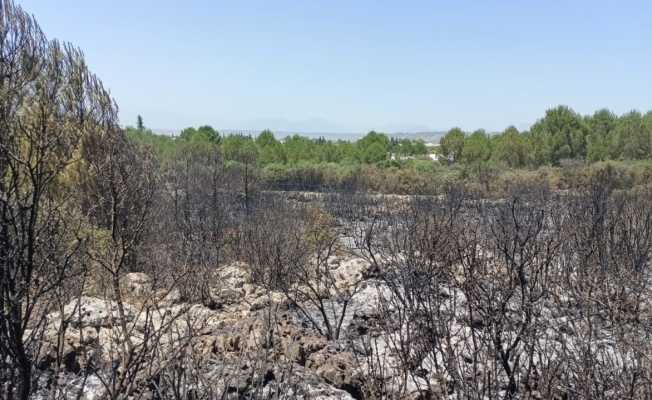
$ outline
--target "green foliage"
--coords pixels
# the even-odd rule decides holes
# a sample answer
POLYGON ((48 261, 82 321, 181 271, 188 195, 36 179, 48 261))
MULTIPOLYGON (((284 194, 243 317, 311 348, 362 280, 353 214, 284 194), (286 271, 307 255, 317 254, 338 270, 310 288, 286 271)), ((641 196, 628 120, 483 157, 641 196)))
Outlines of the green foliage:
POLYGON ((453 128, 443 137, 440 143, 441 147, 441 154, 450 161, 454 163, 460 161, 463 152, 465 141, 465 133, 459 128, 453 128))
POLYGON ((238 134, 239 135, 232 135, 226 136, 222 142, 222 149, 225 160, 243 163, 252 164, 256 162, 258 157, 258 147, 251 136, 238 134))
POLYGON ((387 149, 380 143, 376 142, 365 147, 360 149, 360 157, 361 161, 368 164, 373 163, 384 161, 387 157, 387 149))
POLYGON ((586 117, 585 121, 590 132, 588 137, 587 150, 587 160, 593 162, 606 160, 613 157, 611 145, 614 139, 614 131, 618 121, 618 117, 610 111, 605 108, 594 113, 593 116, 586 117))
POLYGON ((158 135, 147 129, 138 130, 138 128, 128 127, 125 130, 127 137, 132 141, 151 148, 154 153, 160 161, 165 162, 173 158, 177 144, 173 137, 165 135, 158 135))
POLYGON ((183 130, 180 135, 180 139, 185 141, 194 142, 203 142, 220 143, 220 136, 218 132, 210 126, 206 125, 198 128, 189 127, 183 130))
POLYGON ((418 139, 413 141, 409 139, 405 139, 397 140, 392 137, 390 148, 391 148, 391 152, 399 157, 405 157, 423 155, 425 155, 429 152, 423 140, 418 139))
MULTIPOLYGON (((547 159, 554 165, 558 165, 561 159, 584 159, 586 155, 586 144, 589 131, 582 117, 567 106, 559 106, 547 111, 545 117, 536 122, 532 129, 532 134, 543 139, 542 141, 537 141, 535 146, 544 146, 538 149, 537 153, 545 154, 547 159)), ((543 160, 536 160, 540 162, 543 160)))
POLYGON ((425 144, 423 140, 419 139, 413 142, 411 147, 412 149, 412 154, 417 155, 427 155, 428 153, 428 149, 425 144))
POLYGON ((465 139, 462 151, 461 158, 463 162, 468 163, 486 162, 491 158, 492 152, 492 145, 489 135, 483 130, 477 130, 465 139))
POLYGON ((530 147, 526 136, 519 133, 519 132, 515 127, 511 126, 502 133, 494 138, 495 148, 493 158, 495 161, 511 168, 520 168, 526 166, 528 160, 528 156, 530 152, 530 147))
POLYGON ((615 142, 613 146, 616 152, 614 155, 618 155, 620 157, 613 157, 630 160, 636 160, 650 158, 652 148, 651 143, 651 137, 652 133, 649 128, 649 124, 645 123, 642 115, 638 111, 633 111, 620 118, 615 128, 614 137, 615 135, 615 142))
POLYGON ((364 163, 375 163, 383 161, 387 159, 390 149, 390 140, 388 136, 384 134, 371 131, 365 136, 357 141, 356 145, 358 150, 359 160, 364 163))
MULTIPOLYGON (((185 148, 211 152, 220 151, 224 156, 226 167, 255 167, 266 182, 273 186, 290 188, 353 187, 360 185, 368 189, 389 192, 433 192, 438 186, 459 180, 474 180, 482 190, 495 190, 501 186, 502 180, 528 180, 532 174, 549 181, 552 187, 564 188, 575 182, 583 181, 584 161, 593 162, 612 160, 644 160, 652 157, 652 112, 644 114, 634 111, 619 117, 608 110, 600 110, 589 116, 581 116, 566 106, 558 106, 547 111, 544 116, 533 125, 530 131, 522 132, 511 126, 501 133, 492 134, 479 130, 468 135, 459 128, 451 129, 442 139, 438 150, 446 166, 427 158, 428 150, 423 141, 391 138, 385 134, 372 131, 357 141, 327 140, 322 137, 314 139, 294 134, 279 141, 270 130, 263 131, 256 137, 241 135, 222 136, 210 126, 185 129, 178 138, 155 134, 147 128, 126 128, 127 135, 132 140, 151 147, 164 165, 174 158, 176 148, 185 148), (540 173, 524 172, 523 168, 539 168, 540 173)), ((636 173, 648 177, 647 172, 636 173)))
POLYGON ((313 160, 316 155, 316 151, 317 143, 310 139, 299 135, 294 135, 285 139, 284 145, 288 159, 289 164, 296 164, 303 161, 313 160))
POLYGON ((276 163, 283 163, 287 162, 287 157, 282 143, 278 141, 270 130, 265 130, 256 138, 255 143, 258 148, 259 157, 259 161, 262 165, 266 165, 276 163))

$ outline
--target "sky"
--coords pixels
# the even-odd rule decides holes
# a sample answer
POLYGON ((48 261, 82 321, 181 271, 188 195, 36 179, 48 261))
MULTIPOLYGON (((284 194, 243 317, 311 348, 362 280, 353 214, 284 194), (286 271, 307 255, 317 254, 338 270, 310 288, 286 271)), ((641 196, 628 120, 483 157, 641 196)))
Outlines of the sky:
POLYGON ((605 107, 619 114, 634 110, 652 110, 652 1, 463 0, 453 1, 320 1, 110 0, 15 0, 36 17, 48 37, 68 41, 83 49, 90 67, 110 90, 119 105, 121 124, 133 126, 139 113, 149 128, 174 130, 208 123, 216 128, 250 130, 265 129, 305 132, 365 132, 373 129, 388 132, 444 130, 457 126, 467 130, 482 128, 495 132, 512 125, 525 129, 553 106, 565 103, 584 115, 605 107))

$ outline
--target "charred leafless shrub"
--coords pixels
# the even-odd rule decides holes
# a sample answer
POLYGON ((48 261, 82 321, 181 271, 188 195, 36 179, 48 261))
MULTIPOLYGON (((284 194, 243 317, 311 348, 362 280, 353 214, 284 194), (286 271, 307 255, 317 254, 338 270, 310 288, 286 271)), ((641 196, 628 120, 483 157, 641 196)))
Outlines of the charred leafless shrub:
POLYGON ((556 353, 560 374, 558 386, 564 391, 588 398, 616 398, 624 396, 631 398, 642 398, 649 395, 650 380, 648 359, 650 348, 647 342, 650 332, 645 321, 649 321, 649 281, 650 231, 652 224, 649 192, 613 193, 608 185, 596 185, 590 190, 572 195, 568 203, 569 220, 575 222, 566 226, 555 303, 558 310, 568 319, 561 336, 574 338, 572 344, 565 343, 556 353))
POLYGON ((332 217, 318 209, 290 207, 282 202, 259 209, 250 219, 245 230, 244 238, 248 262, 252 270, 253 280, 271 290, 281 292, 292 306, 321 334, 330 339, 337 339, 341 333, 341 328, 351 300, 359 288, 362 279, 358 278, 344 284, 337 282, 329 261, 344 250, 341 244, 341 235, 334 227, 335 222, 332 217))
POLYGON ((443 373, 451 359, 442 357, 445 346, 451 341, 455 333, 451 325, 454 320, 454 309, 447 309, 445 303, 449 301, 454 271, 452 258, 458 219, 462 214, 463 197, 459 191, 441 199, 427 198, 414 198, 406 204, 393 207, 396 211, 387 217, 378 219, 363 229, 358 230, 360 238, 356 240, 362 250, 381 272, 381 280, 388 289, 381 297, 380 309, 384 317, 383 324, 386 335, 381 341, 391 349, 395 362, 388 362, 379 350, 378 339, 371 341, 365 346, 367 357, 366 364, 371 383, 378 382, 371 398, 392 398, 406 392, 408 386, 421 387, 423 395, 430 392, 430 385, 439 382, 424 382, 421 378, 425 367, 436 373, 443 373))
POLYGON ((147 392, 158 398, 179 400, 186 399, 288 399, 300 392, 299 384, 293 375, 293 365, 274 358, 274 349, 264 336, 249 344, 252 348, 237 350, 233 352, 209 353, 195 346, 201 343, 201 325, 193 327, 189 336, 193 339, 188 341, 186 346, 179 352, 162 368, 151 382, 147 392))
POLYGON ((457 191, 436 199, 413 199, 407 207, 392 206, 395 211, 360 228, 358 242, 381 272, 381 286, 386 287, 380 305, 384 323, 384 334, 365 341, 366 369, 375 399, 416 392, 426 395, 453 393, 462 398, 645 398, 649 393, 649 289, 650 219, 649 192, 615 192, 606 185, 596 184, 591 191, 558 196, 539 186, 515 186, 504 199, 493 201, 479 200, 457 191))
MULTIPOLYGON (((109 316, 113 320, 104 337, 104 346, 113 365, 98 365, 92 374, 100 381, 108 398, 115 399, 127 396, 146 380, 152 369, 160 368, 156 355, 177 315, 159 314, 155 295, 137 304, 127 304, 124 281, 128 273, 143 271, 147 262, 141 253, 152 233, 153 203, 157 193, 158 181, 151 157, 128 142, 123 132, 115 127, 110 127, 106 130, 84 137, 82 152, 84 166, 80 173, 80 203, 89 223, 86 229, 90 244, 87 254, 96 271, 95 280, 108 282, 96 293, 111 310, 115 304, 116 311, 109 316)), ((151 291, 157 285, 152 284, 151 291)))
POLYGON ((525 193, 517 191, 506 200, 492 207, 481 207, 479 211, 482 226, 472 227, 473 232, 468 232, 458 247, 463 273, 461 287, 467 301, 468 317, 474 341, 482 343, 490 354, 494 354, 498 365, 491 369, 483 371, 484 388, 493 396, 497 396, 504 388, 509 398, 521 391, 531 391, 533 370, 533 346, 537 338, 543 311, 542 301, 548 289, 548 272, 555 266, 560 242, 560 236, 551 222, 557 209, 549 207, 551 200, 543 193, 529 192, 525 193))
POLYGON ((245 252, 245 257, 251 269, 252 280, 256 283, 273 290, 282 288, 283 282, 289 279, 289 266, 301 262, 306 255, 307 251, 300 234, 301 224, 296 210, 279 202, 270 202, 266 208, 258 208, 252 216, 248 219, 243 233, 245 252))
POLYGON ((167 226, 162 229, 169 235, 166 239, 171 260, 170 268, 175 276, 180 277, 179 286, 182 298, 190 302, 199 302, 212 307, 216 305, 209 287, 217 283, 212 279, 214 273, 227 257, 225 250, 227 246, 233 218, 233 203, 225 189, 228 185, 225 169, 219 149, 214 147, 195 146, 190 143, 178 150, 175 162, 165 173, 165 186, 167 191, 164 195, 165 204, 164 208, 170 212, 164 217, 167 226))

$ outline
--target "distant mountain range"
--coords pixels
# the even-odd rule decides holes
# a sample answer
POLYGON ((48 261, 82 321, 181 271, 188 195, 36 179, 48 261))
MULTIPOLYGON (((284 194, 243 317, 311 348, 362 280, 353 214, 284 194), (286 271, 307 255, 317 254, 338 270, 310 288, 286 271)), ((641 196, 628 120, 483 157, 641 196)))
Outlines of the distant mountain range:
MULTIPOLYGON (((322 137, 329 140, 342 140, 353 141, 362 137, 367 133, 344 133, 322 132, 307 132, 285 131, 274 131, 276 138, 282 138, 298 134, 298 135, 314 139, 322 137)), ((445 135, 446 131, 431 131, 429 132, 398 132, 387 134, 391 137, 399 139, 408 139, 415 140, 419 139, 429 143, 439 143, 440 139, 445 135)), ((239 134, 250 135, 254 137, 260 133, 260 130, 242 129, 218 129, 221 135, 239 134)), ((154 133, 172 136, 178 136, 182 130, 166 129, 153 129, 154 133)))
POLYGON ((393 133, 389 135, 399 139, 406 139, 415 140, 420 139, 427 143, 438 143, 441 139, 446 133, 446 131, 434 131, 430 132, 407 132, 393 133))

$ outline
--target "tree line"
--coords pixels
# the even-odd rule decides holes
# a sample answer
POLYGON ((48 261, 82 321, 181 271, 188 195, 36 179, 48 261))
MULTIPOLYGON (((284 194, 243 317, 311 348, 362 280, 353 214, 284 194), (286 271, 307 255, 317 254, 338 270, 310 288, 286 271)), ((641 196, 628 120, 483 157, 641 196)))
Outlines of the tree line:
POLYGON ((597 110, 593 115, 582 116, 567 106, 559 106, 548 110, 529 130, 521 132, 512 125, 500 133, 490 133, 483 129, 467 133, 459 128, 450 129, 441 140, 439 148, 428 149, 422 140, 397 139, 386 134, 373 131, 356 141, 313 139, 294 134, 279 141, 270 130, 264 130, 255 138, 250 135, 222 135, 210 126, 191 127, 183 130, 178 138, 157 135, 143 126, 141 118, 138 128, 126 128, 131 137, 139 141, 152 143, 160 154, 170 154, 174 147, 188 142, 221 144, 226 160, 236 160, 239 153, 249 152, 260 166, 332 163, 347 164, 374 164, 382 166, 396 166, 401 164, 388 161, 404 158, 424 158, 429 153, 438 153, 444 163, 458 163, 467 165, 482 164, 515 168, 534 168, 546 165, 557 166, 572 160, 586 162, 614 160, 640 160, 652 158, 652 111, 645 114, 635 111, 619 116, 606 109, 597 110))
POLYGON ((477 164, 493 164, 513 168, 539 167, 545 165, 557 166, 571 160, 590 162, 613 160, 639 160, 652 158, 652 111, 645 114, 635 111, 619 116, 606 109, 596 111, 593 115, 583 116, 566 106, 559 106, 546 111, 545 116, 539 120, 527 131, 521 132, 512 125, 501 133, 492 135, 483 130, 468 133, 458 128, 451 129, 441 140, 441 153, 450 163, 477 164))
POLYGON ((249 135, 222 135, 210 126, 184 129, 178 137, 155 134, 144 126, 140 117, 137 128, 126 127, 127 136, 136 143, 149 145, 162 165, 171 163, 185 147, 217 152, 226 168, 247 169, 246 176, 271 189, 292 190, 347 190, 353 187, 385 193, 437 193, 437 187, 454 182, 482 186, 487 193, 503 190, 505 182, 516 179, 521 180, 547 181, 551 188, 564 189, 584 185, 589 177, 602 168, 617 169, 624 185, 632 186, 644 183, 652 168, 648 161, 652 158, 652 112, 644 114, 634 111, 619 117, 606 109, 584 117, 564 105, 550 110, 527 131, 521 133, 514 126, 493 135, 482 129, 469 133, 457 128, 450 129, 440 141, 440 146, 427 147, 421 140, 398 139, 373 131, 356 141, 314 139, 295 135, 279 140, 267 129, 256 137, 249 135))
POLYGON ((257 136, 238 134, 222 135, 211 126, 190 127, 182 130, 178 137, 158 135, 141 125, 140 127, 126 127, 127 134, 137 141, 151 144, 164 159, 174 153, 174 148, 192 143, 205 146, 218 145, 227 161, 237 161, 244 154, 255 160, 257 165, 264 167, 270 165, 292 165, 330 163, 353 164, 372 164, 385 162, 394 157, 411 157, 427 155, 428 149, 422 140, 398 139, 392 138, 385 134, 371 131, 362 138, 354 142, 343 140, 328 140, 323 137, 313 139, 296 134, 278 140, 271 130, 264 130, 257 136))

